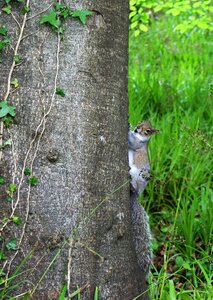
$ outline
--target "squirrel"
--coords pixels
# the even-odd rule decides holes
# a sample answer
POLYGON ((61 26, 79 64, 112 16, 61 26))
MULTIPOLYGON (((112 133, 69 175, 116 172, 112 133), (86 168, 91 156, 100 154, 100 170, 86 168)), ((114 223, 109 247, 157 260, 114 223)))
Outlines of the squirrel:
POLYGON ((142 205, 138 201, 139 197, 144 190, 150 178, 150 166, 148 154, 148 143, 152 135, 160 131, 152 127, 149 121, 141 121, 132 132, 129 128, 128 137, 128 152, 130 172, 131 179, 130 198, 130 205, 132 228, 133 241, 137 259, 139 265, 142 270, 147 277, 152 258, 152 253, 150 248, 151 238, 151 234, 149 224, 149 219, 147 214, 145 210, 142 205))

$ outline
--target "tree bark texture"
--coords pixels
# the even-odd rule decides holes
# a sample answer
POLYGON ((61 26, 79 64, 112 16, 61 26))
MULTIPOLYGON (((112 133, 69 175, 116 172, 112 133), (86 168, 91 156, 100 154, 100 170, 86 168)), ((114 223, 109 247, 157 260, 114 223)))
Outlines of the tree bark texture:
MULTIPOLYGON (((93 299, 95 287, 99 287, 99 299, 134 299, 144 288, 144 275, 138 268, 133 248, 129 207, 129 191, 128 176, 127 143, 127 113, 128 109, 127 92, 128 7, 128 0, 64 1, 63 5, 69 5, 73 10, 81 9, 93 11, 93 15, 88 17, 86 26, 76 18, 67 18, 65 22, 65 31, 63 39, 48 26, 39 24, 40 13, 49 7, 52 2, 48 0, 29 0, 30 8, 18 50, 21 64, 14 67, 10 80, 18 79, 19 87, 15 90, 9 83, 10 93, 7 102, 16 107, 16 114, 12 128, 3 130, 3 140, 12 139, 12 145, 4 148, 1 164, 1 173, 6 179, 6 184, 1 187, 1 205, 3 209, 3 216, 8 217, 11 213, 10 204, 4 202, 9 183, 14 182, 17 190, 13 193, 13 205, 16 209, 13 215, 21 217, 22 222, 19 226, 9 222, 2 232, 6 244, 13 236, 19 242, 24 232, 17 254, 11 265, 11 275, 16 267, 28 253, 29 257, 20 271, 28 271, 21 275, 21 281, 28 280, 15 294, 31 290, 31 299, 57 299, 62 286, 67 281, 70 294, 80 287, 82 299, 93 299), (39 181, 37 186, 30 186, 22 170, 29 166, 39 181), (61 87, 65 93, 65 98, 55 94, 55 87, 61 87)), ((8 27, 14 48, 20 35, 20 29, 24 16, 19 13, 22 4, 13 2, 13 14, 1 14, 1 24, 8 27)), ((8 78, 13 59, 13 50, 9 45, 6 51, 2 51, 0 76, 1 100, 5 98, 8 85, 8 78)), ((12 256, 8 250, 6 271, 12 256)), ((20 282, 20 276, 15 281, 20 282)))

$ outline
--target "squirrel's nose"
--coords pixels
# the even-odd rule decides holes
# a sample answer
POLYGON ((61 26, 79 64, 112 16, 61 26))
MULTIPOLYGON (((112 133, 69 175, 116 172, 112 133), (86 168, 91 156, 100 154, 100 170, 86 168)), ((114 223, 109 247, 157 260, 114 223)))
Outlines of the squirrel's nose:
POLYGON ((152 134, 154 134, 160 132, 160 130, 153 128, 152 128, 151 132, 152 130, 152 134))

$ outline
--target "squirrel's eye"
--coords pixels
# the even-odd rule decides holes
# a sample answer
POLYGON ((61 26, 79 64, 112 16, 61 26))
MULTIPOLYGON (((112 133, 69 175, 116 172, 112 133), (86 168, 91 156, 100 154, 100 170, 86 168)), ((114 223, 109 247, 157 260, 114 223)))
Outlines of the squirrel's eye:
POLYGON ((145 130, 145 134, 150 134, 151 130, 150 129, 146 129, 148 130, 145 130))
POLYGON ((135 128, 135 132, 139 132, 140 131, 140 127, 138 126, 135 128))

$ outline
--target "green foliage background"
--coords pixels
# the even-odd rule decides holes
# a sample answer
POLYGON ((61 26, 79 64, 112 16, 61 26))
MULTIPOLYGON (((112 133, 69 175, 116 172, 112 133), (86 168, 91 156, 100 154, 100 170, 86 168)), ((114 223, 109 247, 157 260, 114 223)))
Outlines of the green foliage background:
MULTIPOLYGON (((184 16, 180 14, 174 17, 168 11, 156 16, 150 16, 147 23, 147 31, 135 34, 139 27, 130 26, 129 63, 129 121, 134 126, 142 119, 149 119, 156 128, 160 129, 160 133, 151 139, 150 150, 153 178, 140 200, 149 213, 153 237, 154 263, 149 279, 149 290, 151 299, 212 299, 213 296, 211 270, 212 231, 213 223, 211 215, 213 210, 213 198, 211 176, 213 167, 211 138, 212 130, 212 98, 213 94, 212 73, 212 39, 210 29, 196 26, 182 34, 177 28, 182 22, 191 20, 187 11, 184 16)), ((133 6, 139 3, 143 6, 148 1, 131 1, 133 6)), ((190 1, 193 6, 201 1, 190 1)), ((209 6, 209 1, 204 1, 205 5, 209 6)), ((184 3, 189 1, 176 1, 184 3)))
POLYGON ((130 28, 134 31, 134 35, 137 36, 142 32, 148 32, 148 23, 152 17, 158 18, 164 14, 171 15, 175 17, 179 16, 178 21, 180 22, 175 26, 175 30, 179 31, 182 33, 186 32, 195 28, 204 29, 212 31, 213 30, 212 17, 213 8, 211 0, 204 1, 190 0, 180 0, 176 1, 170 0, 163 0, 159 1, 149 0, 151 1, 143 0, 130 0, 130 12, 129 16, 131 23, 130 28))

